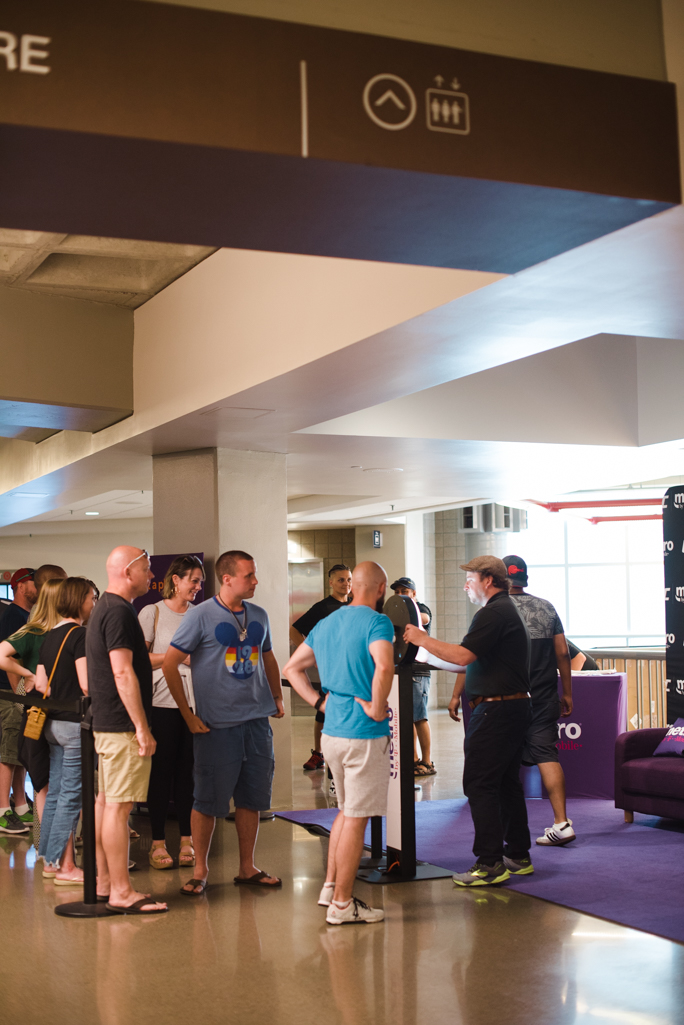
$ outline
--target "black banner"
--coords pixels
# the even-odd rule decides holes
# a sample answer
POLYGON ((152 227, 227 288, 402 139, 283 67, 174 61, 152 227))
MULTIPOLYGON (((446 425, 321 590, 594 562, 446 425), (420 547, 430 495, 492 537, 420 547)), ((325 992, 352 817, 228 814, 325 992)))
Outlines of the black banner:
POLYGON ((671 724, 684 715, 684 485, 676 485, 667 490, 663 499, 663 535, 666 631, 667 722, 671 724))

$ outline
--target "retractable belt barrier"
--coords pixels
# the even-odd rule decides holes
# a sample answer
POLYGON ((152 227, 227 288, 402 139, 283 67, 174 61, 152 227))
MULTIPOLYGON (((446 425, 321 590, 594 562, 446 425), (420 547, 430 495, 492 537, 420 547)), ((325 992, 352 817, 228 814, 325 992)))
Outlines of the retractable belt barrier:
POLYGON ((390 708, 390 777, 386 823, 386 857, 382 850, 382 817, 371 817, 371 856, 361 861, 358 877, 366 882, 383 884, 450 877, 452 872, 416 860, 416 836, 414 782, 413 695, 413 665, 419 650, 415 645, 404 643, 404 628, 409 624, 422 627, 419 608, 414 600, 407 596, 395 595, 385 603, 383 611, 391 620, 395 629, 394 657, 396 672, 388 701, 390 708))
POLYGON ((95 820, 95 753, 93 732, 89 714, 91 699, 86 695, 76 701, 66 702, 51 698, 36 700, 36 694, 20 695, 2 691, 0 695, 0 700, 7 700, 29 707, 38 707, 42 709, 71 712, 80 716, 81 738, 82 812, 82 833, 83 841, 82 864, 84 876, 84 901, 60 904, 54 908, 57 916, 82 918, 107 917, 116 913, 109 910, 104 902, 97 902, 95 820))

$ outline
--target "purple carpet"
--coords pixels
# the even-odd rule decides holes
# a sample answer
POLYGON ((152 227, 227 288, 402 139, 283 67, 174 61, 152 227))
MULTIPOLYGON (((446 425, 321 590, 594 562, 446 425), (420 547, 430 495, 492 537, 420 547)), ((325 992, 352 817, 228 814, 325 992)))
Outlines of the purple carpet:
MULTIPOLYGON (((684 890, 680 870, 684 849, 684 823, 635 814, 634 824, 624 824, 622 811, 615 808, 612 802, 601 800, 568 800, 568 810, 579 838, 564 848, 545 848, 534 846, 534 840, 550 823, 548 801, 527 800, 533 842, 532 856, 536 871, 532 876, 511 878, 506 887, 631 927, 684 943, 684 917, 681 913, 684 890)), ((467 802, 462 800, 420 801, 416 805, 417 855, 420 860, 451 870, 464 871, 472 864, 473 825, 467 802)), ((302 825, 317 825, 328 831, 337 813, 336 808, 304 811, 279 812, 277 816, 302 825)))

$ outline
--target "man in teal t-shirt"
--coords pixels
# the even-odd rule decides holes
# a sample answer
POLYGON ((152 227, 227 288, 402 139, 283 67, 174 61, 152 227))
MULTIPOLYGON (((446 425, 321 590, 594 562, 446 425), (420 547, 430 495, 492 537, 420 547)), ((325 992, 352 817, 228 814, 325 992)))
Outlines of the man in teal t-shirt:
POLYGON ((368 817, 386 815, 389 778, 389 729, 387 701, 394 674, 393 646, 394 628, 389 618, 376 611, 382 605, 387 585, 386 572, 375 562, 362 562, 354 569, 352 580, 353 601, 316 625, 293 655, 284 670, 284 675, 299 694, 318 710, 324 705, 325 723, 322 742, 323 753, 335 780, 339 810, 330 835, 327 876, 318 903, 328 908, 326 919, 328 924, 338 924, 382 921, 384 911, 369 907, 351 894, 363 849, 364 833, 368 817), (304 670, 318 665, 324 693, 320 695, 311 685, 304 670))

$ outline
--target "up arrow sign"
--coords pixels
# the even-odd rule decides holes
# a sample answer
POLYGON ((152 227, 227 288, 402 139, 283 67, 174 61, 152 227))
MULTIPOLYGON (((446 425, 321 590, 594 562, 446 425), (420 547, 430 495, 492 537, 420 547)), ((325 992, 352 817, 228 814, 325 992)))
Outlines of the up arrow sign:
POLYGON ((397 97, 393 90, 389 89, 383 94, 383 96, 375 101, 375 106, 380 107, 390 100, 395 104, 398 109, 403 110, 407 109, 405 104, 397 97))

